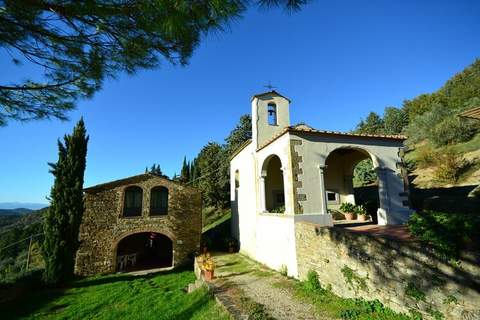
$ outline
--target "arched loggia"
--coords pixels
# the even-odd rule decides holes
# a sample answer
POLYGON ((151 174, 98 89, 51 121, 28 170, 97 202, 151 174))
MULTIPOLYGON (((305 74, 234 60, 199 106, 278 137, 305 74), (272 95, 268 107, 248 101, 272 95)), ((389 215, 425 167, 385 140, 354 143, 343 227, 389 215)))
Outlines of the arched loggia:
POLYGON ((282 213, 285 212, 285 192, 283 174, 282 167, 282 163, 280 159, 277 155, 271 155, 265 159, 262 166, 263 194, 262 200, 265 211, 270 212, 282 213))
POLYGON ((329 153, 325 161, 324 170, 325 200, 328 211, 334 215, 338 211, 341 204, 345 202, 363 205, 367 210, 374 223, 377 223, 377 210, 380 206, 379 190, 378 186, 379 178, 373 170, 373 174, 377 177, 372 184, 367 187, 355 188, 354 183, 354 177, 355 167, 364 160, 371 159, 374 167, 378 167, 378 162, 377 158, 366 150, 356 147, 342 147, 334 150, 329 153))

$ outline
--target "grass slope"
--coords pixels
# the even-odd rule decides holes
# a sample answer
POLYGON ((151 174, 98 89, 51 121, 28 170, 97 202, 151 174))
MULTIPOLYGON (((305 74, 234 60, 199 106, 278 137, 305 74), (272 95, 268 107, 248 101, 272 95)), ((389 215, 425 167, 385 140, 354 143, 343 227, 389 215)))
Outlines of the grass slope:
POLYGON ((0 305, 0 313, 3 319, 167 319, 171 320, 178 319, 214 320, 219 319, 229 319, 226 313, 218 306, 205 289, 199 289, 188 295, 183 289, 196 278, 191 271, 183 271, 143 276, 118 275, 102 276, 76 281, 72 287, 64 290, 56 289, 47 289, 30 293, 19 301, 5 305, 0 305))

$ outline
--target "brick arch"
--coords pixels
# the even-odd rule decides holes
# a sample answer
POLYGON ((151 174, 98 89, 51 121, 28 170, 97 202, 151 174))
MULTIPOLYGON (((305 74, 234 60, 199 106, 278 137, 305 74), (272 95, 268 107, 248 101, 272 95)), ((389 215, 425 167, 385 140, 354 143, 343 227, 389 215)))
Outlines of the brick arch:
POLYGON ((124 239, 129 236, 140 233, 145 233, 152 232, 161 234, 165 236, 171 240, 172 244, 172 266, 175 266, 176 260, 176 247, 175 238, 173 234, 168 230, 164 228, 160 227, 141 227, 135 228, 124 232, 117 236, 113 242, 110 251, 110 258, 112 262, 112 271, 115 272, 117 265, 117 252, 119 243, 124 239))

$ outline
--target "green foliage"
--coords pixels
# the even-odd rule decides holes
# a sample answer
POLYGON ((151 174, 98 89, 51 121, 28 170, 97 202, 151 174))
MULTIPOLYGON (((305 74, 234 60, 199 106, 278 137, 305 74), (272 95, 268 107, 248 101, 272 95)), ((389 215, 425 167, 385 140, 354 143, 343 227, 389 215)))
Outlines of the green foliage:
POLYGON ((382 118, 376 113, 374 112, 370 112, 366 119, 360 121, 355 130, 356 133, 365 134, 380 134, 384 133, 384 122, 382 118))
POLYGON ((451 295, 449 295, 443 300, 443 304, 458 304, 458 300, 455 296, 450 294, 451 295))
POLYGON ((390 320, 420 320, 422 317, 415 317, 404 314, 394 312, 389 308, 384 306, 380 301, 376 300, 369 301, 362 299, 353 299, 343 298, 336 295, 330 290, 328 289, 311 290, 310 280, 307 280, 296 285, 294 288, 296 295, 302 299, 314 304, 321 314, 328 316, 331 318, 352 319, 367 319, 390 320))
POLYGON ((437 154, 431 146, 430 144, 424 144, 426 145, 419 146, 416 150, 416 160, 419 167, 422 168, 428 167, 433 165, 436 163, 437 155, 437 154))
POLYGON ((367 215, 367 210, 363 207, 365 206, 359 205, 355 206, 354 214, 355 213, 357 215, 367 215))
POLYGON ((279 273, 284 276, 288 276, 288 269, 286 265, 283 264, 280 266, 279 273))
POLYGON ((433 144, 437 146, 442 146, 454 144, 464 142, 469 140, 477 133, 478 129, 478 125, 473 121, 475 120, 465 119, 452 115, 448 116, 440 122, 434 126, 430 136, 428 137, 433 144))
POLYGON ((179 178, 181 182, 186 183, 192 181, 191 176, 191 171, 190 173, 191 166, 189 161, 188 163, 185 156, 184 158, 179 178))
POLYGON ((340 206, 339 208, 342 212, 347 213, 354 213, 355 211, 356 205, 352 203, 348 202, 343 202, 340 206))
POLYGON ((198 187, 202 192, 203 200, 205 206, 212 206, 218 208, 224 208, 229 202, 229 160, 228 155, 224 147, 217 143, 211 142, 204 146, 195 160, 195 167, 200 178, 192 185, 198 187))
POLYGON ((356 291, 360 289, 364 291, 368 291, 368 288, 366 282, 366 278, 361 277, 352 269, 346 265, 344 265, 344 266, 341 270, 342 273, 346 282, 346 283, 350 285, 352 289, 356 291))
POLYGON ((228 151, 230 155, 245 142, 252 138, 252 128, 251 130, 252 124, 251 117, 249 114, 241 115, 239 122, 234 129, 230 132, 229 136, 225 139, 228 151))
POLYGON ((361 161, 355 166, 353 176, 353 181, 354 187, 359 187, 368 185, 374 183, 377 179, 377 177, 373 165, 372 160, 369 158, 361 161))
POLYGON ((46 265, 45 270, 45 278, 48 283, 57 284, 67 282, 73 278, 74 265, 76 252, 79 246, 78 235, 84 209, 83 191, 84 173, 86 165, 87 144, 89 139, 87 135, 83 120, 82 118, 75 127, 72 135, 64 136, 64 145, 58 140, 59 158, 56 164, 50 164, 51 172, 55 178, 51 193, 51 204, 45 216, 44 225, 45 238, 43 245, 43 253, 46 265))
POLYGON ((383 117, 384 127, 384 133, 390 135, 396 135, 401 134, 404 129, 408 124, 408 116, 407 112, 403 109, 392 107, 386 107, 384 113, 383 117))
POLYGON ((443 314, 439 311, 434 309, 430 306, 429 307, 427 310, 428 314, 432 316, 434 320, 443 320, 444 318, 443 314))
MULTIPOLYGON (((163 62, 185 65, 206 33, 222 31, 232 21, 238 18, 253 3, 248 1, 225 0, 215 1, 192 1, 179 0, 174 3, 165 0, 153 1, 146 0, 132 1, 40 1, 0 1, 0 46, 6 48, 12 57, 12 64, 17 65, 24 61, 39 66, 44 73, 40 80, 28 79, 20 83, 0 85, 0 126, 6 124, 9 119, 26 120, 54 117, 66 119, 65 112, 74 108, 76 101, 81 98, 90 98, 96 91, 100 90, 104 81, 109 78, 114 78, 122 73, 132 74, 140 70, 158 67, 163 62)), ((276 1, 262 0, 254 3, 266 7, 282 7, 292 10, 297 10, 308 1, 302 0, 276 1)))
POLYGON ((408 227, 411 233, 421 241, 432 246, 435 251, 442 257, 447 260, 454 260, 458 259, 461 250, 469 243, 479 239, 476 233, 480 228, 480 219, 478 215, 465 214, 455 213, 457 214, 439 212, 428 210, 420 212, 415 212, 410 218, 408 222, 408 227))
POLYGON ((471 163, 465 160, 462 155, 457 155, 454 151, 450 149, 446 149, 442 154, 439 154, 435 161, 436 163, 436 167, 434 172, 435 178, 441 182, 450 183, 454 184, 457 182, 463 172, 468 169, 471 163))
POLYGON ((153 164, 150 168, 146 167, 145 172, 146 173, 154 174, 155 175, 168 179, 168 176, 163 174, 163 173, 159 164, 153 164))
POLYGON ((405 288, 405 294, 410 297, 411 297, 417 301, 426 301, 426 294, 422 291, 412 282, 408 282, 407 286, 405 288))
MULTIPOLYGON (((230 175, 229 171, 230 157, 236 149, 251 138, 251 119, 249 115, 243 115, 236 126, 225 140, 226 144, 222 145, 215 142, 210 142, 205 146, 201 150, 195 159, 190 162, 189 183, 202 191, 204 206, 217 208, 221 210, 229 205, 230 201, 229 193, 230 175)), ((185 158, 184 163, 182 167, 182 171, 187 170, 188 165, 185 158)))
POLYGON ((4 319, 121 319, 128 317, 134 319, 157 319, 161 320, 180 319, 205 320, 226 320, 230 317, 214 301, 206 288, 200 288, 191 293, 185 292, 184 287, 196 280, 192 271, 176 271, 174 272, 142 276, 120 275, 97 276, 77 281, 70 287, 63 290, 46 288, 27 291, 23 297, 9 304, 0 305, 0 313, 4 319))
POLYGON ((280 205, 280 206, 273 208, 268 211, 271 213, 285 213, 285 205, 280 205))
POLYGON ((322 289, 319 280, 317 272, 313 270, 309 270, 307 274, 307 278, 305 282, 304 283, 305 290, 314 292, 322 289))

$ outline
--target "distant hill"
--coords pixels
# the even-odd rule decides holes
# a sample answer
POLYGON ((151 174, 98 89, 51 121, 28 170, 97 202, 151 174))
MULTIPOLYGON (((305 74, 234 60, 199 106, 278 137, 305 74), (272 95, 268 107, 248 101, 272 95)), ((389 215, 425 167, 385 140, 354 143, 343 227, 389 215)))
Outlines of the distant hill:
POLYGON ((37 203, 17 202, 0 202, 0 209, 15 209, 22 208, 34 210, 38 210, 44 208, 48 206, 48 204, 41 203, 37 203))
POLYGON ((16 215, 14 216, 29 214, 35 211, 35 210, 24 208, 17 208, 13 209, 0 209, 0 216, 5 216, 16 215))

